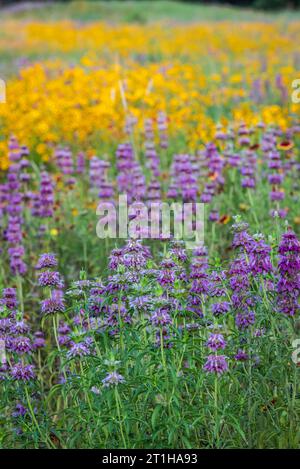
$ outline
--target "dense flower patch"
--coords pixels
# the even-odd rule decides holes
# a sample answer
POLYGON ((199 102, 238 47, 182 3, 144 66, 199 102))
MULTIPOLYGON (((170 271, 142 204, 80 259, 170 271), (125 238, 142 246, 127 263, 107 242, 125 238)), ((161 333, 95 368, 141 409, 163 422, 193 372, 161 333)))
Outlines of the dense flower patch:
POLYGON ((28 23, 5 23, 0 48, 4 53, 8 48, 15 56, 14 62, 19 74, 7 82, 7 105, 0 107, 0 120, 2 128, 0 168, 6 169, 8 164, 6 139, 12 133, 33 150, 37 160, 47 161, 52 158, 53 145, 66 144, 86 150, 91 155, 95 152, 111 153, 119 139, 124 137, 124 121, 135 118, 137 134, 142 130, 144 118, 157 119, 160 112, 167 113, 169 130, 174 139, 180 132, 179 151, 195 151, 202 143, 207 143, 214 137, 217 124, 231 125, 242 121, 251 126, 263 121, 267 124, 276 124, 285 130, 290 124, 292 115, 298 113, 297 106, 291 102, 292 81, 297 78, 299 63, 297 48, 298 22, 285 24, 281 22, 268 24, 223 22, 184 26, 146 25, 107 26, 101 23, 82 25, 70 22, 66 24, 28 23), (47 51, 48 61, 42 51, 47 51))

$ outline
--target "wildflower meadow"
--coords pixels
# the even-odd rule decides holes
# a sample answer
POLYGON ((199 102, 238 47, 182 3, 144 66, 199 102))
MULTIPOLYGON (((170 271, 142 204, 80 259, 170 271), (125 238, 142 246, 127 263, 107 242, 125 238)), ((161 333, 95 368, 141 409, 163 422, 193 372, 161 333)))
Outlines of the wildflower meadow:
POLYGON ((22 7, 22 3, 0 8, 0 447, 4 449, 251 449, 299 449, 300 279, 300 11, 277 12, 162 1, 128 2, 72 2, 22 7))

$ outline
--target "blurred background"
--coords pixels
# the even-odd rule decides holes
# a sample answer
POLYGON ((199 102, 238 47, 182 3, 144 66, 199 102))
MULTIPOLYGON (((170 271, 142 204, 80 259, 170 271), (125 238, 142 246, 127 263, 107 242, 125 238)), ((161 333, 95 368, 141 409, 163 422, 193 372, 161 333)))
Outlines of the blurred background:
MULTIPOLYGON (((198 4, 211 5, 234 5, 240 7, 249 7, 268 10, 281 9, 287 8, 291 9, 300 7, 300 0, 221 0, 217 1, 209 0, 177 0, 176 3, 198 4)), ((40 6, 46 3, 68 3, 79 4, 83 2, 77 1, 63 0, 59 2, 54 2, 50 0, 38 1, 40 0, 35 0, 28 2, 9 0, 0 0, 0 6, 11 6, 17 10, 18 8, 23 7, 28 8, 33 5, 40 6)), ((138 0, 134 2, 123 0, 117 2, 110 0, 93 0, 89 3, 99 4, 104 3, 116 4, 117 3, 121 4, 122 3, 128 6, 133 3, 138 4, 138 3, 143 4, 145 0, 138 0)), ((152 0, 145 3, 168 3, 158 0, 152 0)), ((140 8, 145 8, 142 4, 140 8)))

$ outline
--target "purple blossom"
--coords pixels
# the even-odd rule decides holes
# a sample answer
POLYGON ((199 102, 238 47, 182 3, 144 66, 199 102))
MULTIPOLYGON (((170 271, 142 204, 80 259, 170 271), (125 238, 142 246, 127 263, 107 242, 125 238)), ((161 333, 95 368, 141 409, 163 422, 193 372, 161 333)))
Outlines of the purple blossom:
POLYGON ((300 243, 297 237, 293 231, 290 230, 283 234, 279 247, 279 260, 278 267, 280 275, 277 286, 278 300, 278 307, 281 312, 289 316, 293 316, 297 314, 300 308, 298 300, 300 292, 300 243))
POLYGON ((15 288, 4 288, 2 292, 2 301, 5 306, 9 309, 11 310, 15 310, 17 307, 18 306, 17 293, 15 288))
POLYGON ((14 380, 23 381, 30 381, 30 380, 35 378, 34 367, 33 365, 25 365, 19 362, 12 367, 11 371, 11 375, 14 380))
POLYGON ((44 339, 44 333, 41 331, 37 331, 36 333, 35 331, 33 343, 32 345, 34 350, 42 348, 46 345, 45 337, 44 339))
POLYGON ((77 174, 83 174, 85 170, 85 156, 83 152, 79 152, 77 156, 77 174))
POLYGON ((255 323, 255 313, 252 311, 244 311, 246 312, 241 312, 236 315, 235 322, 236 324, 239 329, 245 329, 249 327, 255 323))
POLYGON ((45 171, 41 173, 40 191, 39 198, 39 208, 38 215, 42 218, 48 218, 53 216, 54 204, 54 192, 53 183, 51 178, 49 174, 45 171))
POLYGON ((81 357, 86 356, 91 354, 90 350, 88 346, 85 342, 78 342, 80 343, 71 342, 69 351, 67 353, 68 358, 81 357))
POLYGON ((249 355, 244 351, 245 350, 239 349, 236 355, 234 356, 235 360, 240 361, 247 361, 249 359, 249 355))
POLYGON ((64 299, 60 290, 54 290, 49 298, 46 299, 41 302, 41 311, 43 315, 47 315, 56 314, 64 311, 65 309, 65 304, 64 299))
POLYGON ((38 282, 39 286, 44 287, 53 287, 62 288, 63 286, 63 281, 59 273, 54 271, 55 272, 48 270, 41 272, 38 277, 38 282))
POLYGON ((285 195, 284 191, 274 190, 270 192, 269 196, 271 201, 282 201, 284 199, 285 195))
POLYGON ((108 387, 115 386, 119 384, 125 383, 125 380, 123 376, 116 371, 113 371, 107 374, 107 375, 102 381, 104 387, 108 387))
POLYGON ((220 217, 218 211, 215 209, 211 211, 209 215, 209 220, 213 222, 217 222, 218 221, 220 217))
POLYGON ((25 334, 29 332, 30 328, 30 326, 23 320, 19 320, 14 323, 11 328, 11 333, 16 334, 25 334))
POLYGON ((57 265, 57 260, 55 256, 55 254, 49 253, 43 253, 45 254, 41 254, 37 263, 36 268, 38 270, 44 269, 45 268, 49 268, 56 267, 57 265))
POLYGON ((11 350, 21 355, 29 352, 33 349, 32 348, 31 342, 29 338, 24 336, 18 336, 12 340, 11 350))
POLYGON ((161 308, 153 313, 152 314, 150 320, 153 325, 161 327, 171 323, 172 322, 171 318, 169 314, 165 308, 161 308))
POLYGON ((27 271, 27 267, 22 258, 24 257, 25 251, 23 246, 16 246, 8 249, 8 253, 10 257, 10 267, 13 274, 14 275, 24 275, 27 271))
POLYGON ((28 411, 22 404, 18 403, 15 408, 14 412, 12 413, 12 417, 16 418, 20 417, 24 417, 28 411))
POLYGON ((212 304, 211 309, 214 316, 218 316, 224 314, 225 314, 230 311, 230 303, 228 302, 218 302, 220 303, 216 303, 212 304))
POLYGON ((228 371, 228 368, 227 357, 223 355, 209 355, 205 364, 204 365, 204 370, 211 373, 221 374, 228 371))
POLYGON ((211 350, 215 351, 220 349, 224 349, 226 346, 226 342, 222 334, 216 333, 214 333, 210 335, 206 343, 206 346, 210 348, 211 350))
POLYGON ((123 265, 123 250, 121 249, 113 249, 111 252, 109 259, 109 268, 112 270, 118 270, 116 269, 120 266, 118 265, 123 265))

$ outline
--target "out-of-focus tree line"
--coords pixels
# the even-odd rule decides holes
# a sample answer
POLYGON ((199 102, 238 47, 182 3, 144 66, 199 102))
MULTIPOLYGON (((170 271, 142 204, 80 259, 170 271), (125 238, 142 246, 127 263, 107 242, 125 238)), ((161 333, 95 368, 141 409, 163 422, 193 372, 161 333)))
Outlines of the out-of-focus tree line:
MULTIPOLYGON (((217 0, 175 0, 187 3, 196 3, 210 5, 231 5, 243 7, 249 7, 261 9, 272 10, 288 8, 296 8, 300 7, 300 0, 217 0)), ((0 0, 0 6, 11 4, 18 4, 23 3, 22 1, 10 0, 0 0)), ((32 0, 27 3, 40 3, 51 3, 51 0, 46 0, 42 1, 38 0, 32 0)), ((60 2, 67 2, 72 0, 60 0, 60 2)), ((111 0, 100 0, 109 2, 111 0)), ((89 0, 96 2, 99 0, 89 0)), ((141 2, 144 0, 135 0, 141 2)), ((151 0, 154 1, 160 1, 158 0, 151 0)), ((124 2, 127 0, 123 0, 124 2)))
POLYGON ((180 0, 187 3, 217 4, 239 6, 244 7, 248 7, 265 9, 270 10, 289 8, 295 8, 300 7, 300 0, 220 0, 216 1, 208 0, 180 0))

